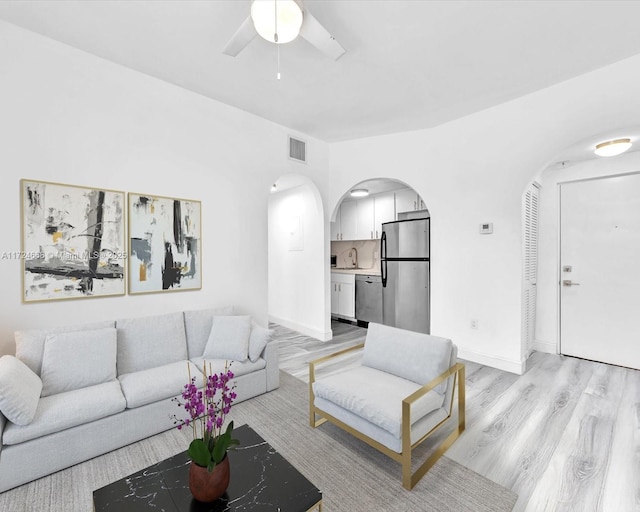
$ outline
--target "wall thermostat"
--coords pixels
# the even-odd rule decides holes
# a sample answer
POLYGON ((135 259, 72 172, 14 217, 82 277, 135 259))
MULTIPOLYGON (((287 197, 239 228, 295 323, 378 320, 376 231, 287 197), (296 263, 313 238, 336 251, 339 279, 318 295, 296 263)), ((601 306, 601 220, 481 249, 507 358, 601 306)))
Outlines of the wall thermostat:
POLYGON ((481 223, 480 226, 480 233, 483 234, 489 234, 493 233, 493 223, 481 223))

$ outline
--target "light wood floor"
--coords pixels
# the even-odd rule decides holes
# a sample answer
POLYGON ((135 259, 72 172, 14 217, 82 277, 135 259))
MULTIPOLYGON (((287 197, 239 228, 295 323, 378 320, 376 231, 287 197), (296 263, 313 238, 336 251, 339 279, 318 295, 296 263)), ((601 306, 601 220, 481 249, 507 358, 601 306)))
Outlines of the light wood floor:
MULTIPOLYGON (((529 359, 526 373, 521 376, 466 361, 466 431, 446 453, 448 457, 515 492, 520 496, 515 511, 640 512, 640 371, 562 356, 534 353, 529 359)), ((280 368, 308 383, 308 362, 318 357, 363 342, 367 330, 347 324, 333 322, 334 340, 321 342, 277 325, 271 325, 280 344, 280 368)), ((359 363, 359 355, 354 355, 339 363, 333 370, 359 363)))

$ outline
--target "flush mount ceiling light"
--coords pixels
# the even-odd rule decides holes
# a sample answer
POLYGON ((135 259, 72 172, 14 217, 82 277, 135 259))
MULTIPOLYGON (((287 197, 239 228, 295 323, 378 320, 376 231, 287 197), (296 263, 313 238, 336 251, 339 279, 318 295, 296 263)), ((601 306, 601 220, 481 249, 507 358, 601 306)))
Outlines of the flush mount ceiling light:
POLYGON ((368 190, 363 188, 358 188, 360 189, 355 189, 351 190, 350 195, 353 197, 363 197, 368 196, 369 192, 368 190))
POLYGON ((250 13, 255 29, 261 37, 268 41, 280 44, 291 42, 299 35, 303 19, 302 9, 295 0, 255 0, 252 4, 250 13))
POLYGON ((602 142, 596 145, 594 152, 596 155, 605 157, 618 155, 628 150, 632 145, 630 138, 622 138, 613 140, 602 142))

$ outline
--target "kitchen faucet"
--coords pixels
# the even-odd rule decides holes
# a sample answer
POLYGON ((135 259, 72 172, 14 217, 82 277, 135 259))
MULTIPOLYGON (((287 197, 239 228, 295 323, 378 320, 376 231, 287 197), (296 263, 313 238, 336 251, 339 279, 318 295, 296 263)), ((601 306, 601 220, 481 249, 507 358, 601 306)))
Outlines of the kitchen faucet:
POLYGON ((352 266, 355 268, 359 267, 358 266, 358 259, 357 250, 355 247, 351 247, 353 248, 349 251, 349 257, 352 258, 352 266))

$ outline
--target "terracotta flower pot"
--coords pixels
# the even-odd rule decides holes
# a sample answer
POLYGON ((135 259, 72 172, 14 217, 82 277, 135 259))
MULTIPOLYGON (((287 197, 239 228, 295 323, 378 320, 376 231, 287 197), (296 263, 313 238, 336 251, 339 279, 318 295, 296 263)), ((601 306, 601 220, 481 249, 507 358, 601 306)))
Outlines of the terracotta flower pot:
POLYGON ((229 458, 226 455, 222 462, 215 466, 212 472, 209 472, 206 467, 199 466, 192 461, 190 466, 189 475, 189 487, 192 494, 195 499, 202 502, 213 502, 224 494, 229 484, 230 476, 229 458))

